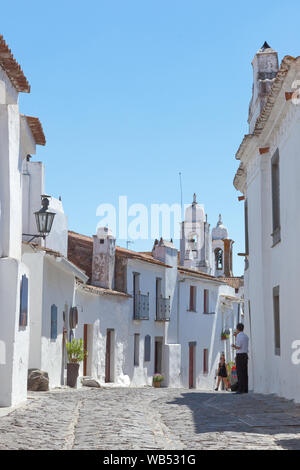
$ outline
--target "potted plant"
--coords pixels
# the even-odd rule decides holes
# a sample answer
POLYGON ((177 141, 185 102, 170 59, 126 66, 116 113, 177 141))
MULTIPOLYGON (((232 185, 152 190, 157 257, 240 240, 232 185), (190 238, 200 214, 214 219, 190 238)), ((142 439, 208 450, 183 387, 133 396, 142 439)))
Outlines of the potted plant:
POLYGON ((162 374, 156 373, 155 375, 154 373, 153 380, 153 384, 155 388, 159 388, 161 386, 161 382, 164 380, 164 376, 162 374))
POLYGON ((67 364, 67 385, 74 388, 76 385, 79 372, 80 362, 82 362, 88 353, 84 349, 83 339, 74 339, 70 342, 66 342, 66 346, 68 357, 69 362, 67 364))
POLYGON ((221 340, 225 340, 229 338, 230 338, 230 331, 228 330, 222 330, 221 335, 221 340))

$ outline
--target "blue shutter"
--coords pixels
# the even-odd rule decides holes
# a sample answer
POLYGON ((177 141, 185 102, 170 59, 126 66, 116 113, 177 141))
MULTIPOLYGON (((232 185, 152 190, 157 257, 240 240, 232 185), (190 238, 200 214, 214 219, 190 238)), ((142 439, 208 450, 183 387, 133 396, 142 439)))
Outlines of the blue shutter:
POLYGON ((51 339, 57 339, 57 307, 56 305, 52 305, 51 308, 51 339))
POLYGON ((26 275, 23 275, 22 278, 21 282, 20 301, 20 310, 19 325, 22 326, 27 326, 28 322, 28 279, 26 275))
POLYGON ((151 337, 148 335, 145 336, 144 353, 144 360, 145 362, 149 362, 151 359, 151 337))

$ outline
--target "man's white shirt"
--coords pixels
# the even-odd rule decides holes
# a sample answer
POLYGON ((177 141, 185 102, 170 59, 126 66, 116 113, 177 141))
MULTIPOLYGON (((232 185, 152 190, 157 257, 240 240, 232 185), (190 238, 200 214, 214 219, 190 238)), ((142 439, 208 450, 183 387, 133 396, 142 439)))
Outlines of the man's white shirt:
POLYGON ((248 353, 248 345, 249 339, 247 335, 242 332, 240 332, 236 337, 236 346, 240 347, 238 348, 241 348, 236 350, 237 354, 248 353))

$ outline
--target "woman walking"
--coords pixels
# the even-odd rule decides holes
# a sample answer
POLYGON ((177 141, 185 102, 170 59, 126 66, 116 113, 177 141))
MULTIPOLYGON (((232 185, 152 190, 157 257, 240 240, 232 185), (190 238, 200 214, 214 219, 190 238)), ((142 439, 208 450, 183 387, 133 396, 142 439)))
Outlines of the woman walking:
POLYGON ((226 363, 224 354, 221 355, 221 356, 217 374, 218 379, 217 381, 217 385, 215 389, 215 391, 219 391, 218 390, 221 380, 223 381, 226 391, 230 390, 229 389, 228 372, 227 364, 226 363))

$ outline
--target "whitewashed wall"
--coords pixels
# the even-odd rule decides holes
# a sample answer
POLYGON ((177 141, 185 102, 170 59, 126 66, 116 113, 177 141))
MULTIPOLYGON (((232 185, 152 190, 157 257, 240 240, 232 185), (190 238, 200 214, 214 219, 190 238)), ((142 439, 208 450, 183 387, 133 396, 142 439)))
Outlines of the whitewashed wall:
MULTIPOLYGON (((89 355, 88 358, 87 371, 88 375, 99 379, 101 383, 105 384, 105 368, 106 346, 107 329, 113 329, 115 333, 114 336, 114 354, 113 369, 114 383, 120 386, 128 386, 132 377, 132 371, 130 365, 130 349, 129 342, 130 340, 128 332, 130 314, 130 303, 128 298, 123 298, 117 295, 106 295, 88 292, 81 287, 77 287, 75 297, 75 303, 78 307, 79 311, 79 324, 75 331, 75 338, 84 338, 84 324, 89 325, 92 334, 88 340, 92 338, 92 345, 90 341, 88 348, 89 355)), ((83 364, 81 364, 80 375, 83 375, 83 364)))
POLYGON ((189 342, 196 342, 195 367, 195 387, 201 389, 211 390, 215 382, 215 375, 218 365, 220 353, 225 352, 227 361, 233 358, 229 354, 230 346, 230 340, 221 341, 221 332, 224 327, 235 327, 236 316, 235 315, 236 310, 226 309, 221 308, 220 294, 234 295, 234 289, 228 286, 217 284, 213 281, 208 281, 186 276, 184 282, 180 283, 180 333, 181 355, 181 372, 182 384, 185 388, 189 386, 189 342), (189 311, 189 306, 190 286, 197 286, 196 312, 189 311), (204 289, 209 289, 209 311, 215 314, 203 314, 204 296, 204 289), (203 373, 203 350, 208 348, 208 373, 203 373))

